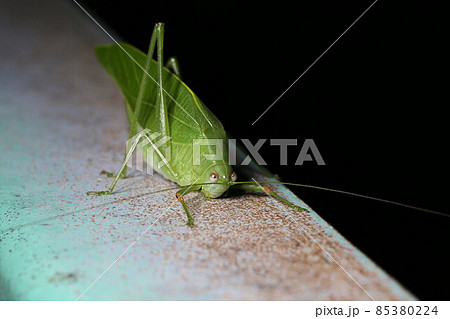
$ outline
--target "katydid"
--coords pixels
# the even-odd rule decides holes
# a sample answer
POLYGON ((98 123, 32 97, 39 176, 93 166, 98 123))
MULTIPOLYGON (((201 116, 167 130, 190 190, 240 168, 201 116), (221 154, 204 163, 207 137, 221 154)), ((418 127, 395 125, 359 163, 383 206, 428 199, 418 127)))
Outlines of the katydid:
MULTIPOLYGON (((228 152, 227 133, 219 120, 200 100, 195 94, 181 79, 180 67, 176 58, 170 58, 165 66, 163 66, 164 23, 157 23, 154 28, 147 55, 129 44, 117 43, 110 46, 101 46, 96 48, 97 57, 102 65, 116 82, 124 96, 127 116, 130 127, 130 137, 135 137, 133 144, 127 148, 122 166, 117 174, 101 171, 115 180, 107 191, 91 191, 87 194, 106 195, 111 194, 118 180, 126 176, 127 164, 136 148, 140 147, 144 160, 148 163, 154 163, 154 158, 164 165, 153 165, 153 169, 168 179, 180 185, 176 195, 187 216, 187 224, 192 227, 194 223, 182 195, 198 190, 207 198, 219 198, 231 187, 264 193, 274 197, 299 212, 307 210, 292 203, 273 191, 267 184, 274 183, 306 187, 350 195, 397 205, 440 215, 449 216, 443 213, 400 203, 344 191, 302 184, 260 181, 247 181, 237 182, 237 176, 228 161, 228 152), (206 154, 200 153, 199 163, 194 163, 193 154, 194 140, 219 140, 224 143, 212 145, 220 148, 221 157, 213 160, 207 158, 206 154), (167 142, 161 144, 156 140, 155 136, 167 142), (141 146, 140 140, 146 140, 145 146, 141 146), (152 60, 156 49, 157 60, 152 60)), ((262 173, 270 173, 260 166, 262 173)), ((213 152, 209 145, 208 152, 213 152)))
MULTIPOLYGON (((135 137, 134 143, 127 149, 122 166, 117 174, 106 173, 115 179, 108 191, 88 192, 88 194, 105 195, 111 194, 118 180, 126 176, 127 162, 137 147, 145 148, 140 151, 148 164, 152 158, 165 165, 152 165, 154 170, 182 187, 176 194, 187 216, 187 224, 192 227, 194 223, 182 195, 199 190, 207 198, 218 198, 232 186, 247 190, 262 192, 277 198, 297 211, 306 211, 301 207, 297 206, 277 194, 267 186, 254 182, 245 183, 236 182, 237 176, 228 162, 228 152, 227 133, 219 120, 200 100, 195 94, 181 79, 180 68, 176 59, 172 58, 163 66, 164 23, 158 23, 154 28, 147 55, 130 45, 123 43, 97 47, 96 51, 99 61, 116 82, 124 95, 127 115, 130 127, 130 137, 135 137), (221 140, 221 156, 212 160, 200 153, 199 163, 193 162, 193 140, 221 140), (163 145, 159 144, 153 134, 166 141, 163 145), (141 146, 140 140, 146 140, 146 147, 141 146), (157 60, 152 60, 156 49, 157 60)), ((212 152, 211 146, 207 151, 212 152)))

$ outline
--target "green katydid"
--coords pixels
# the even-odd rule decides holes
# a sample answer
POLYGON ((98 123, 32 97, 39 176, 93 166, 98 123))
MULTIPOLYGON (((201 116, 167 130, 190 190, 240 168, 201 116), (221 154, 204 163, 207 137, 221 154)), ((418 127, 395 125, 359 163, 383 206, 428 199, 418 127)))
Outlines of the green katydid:
MULTIPOLYGON (((111 194, 118 180, 126 176, 127 163, 135 149, 141 145, 139 141, 145 138, 148 142, 142 152, 146 161, 155 156, 162 166, 157 165, 152 168, 181 187, 176 194, 186 213, 188 225, 193 226, 193 221, 183 197, 187 193, 199 190, 207 198, 218 198, 231 187, 265 193, 276 198, 297 211, 307 210, 292 203, 273 191, 267 184, 274 183, 306 187, 345 194, 388 203, 445 216, 449 216, 443 213, 400 203, 344 191, 302 184, 261 181, 250 181, 236 182, 237 176, 228 162, 228 152, 227 133, 217 118, 182 80, 178 61, 171 57, 164 68, 163 63, 164 23, 158 23, 154 28, 147 55, 129 44, 117 43, 110 46, 101 46, 96 49, 97 56, 101 64, 117 83, 123 94, 125 99, 127 117, 130 125, 130 137, 135 137, 134 143, 126 149, 125 156, 122 166, 117 174, 102 172, 115 179, 107 191, 91 191, 87 194, 106 195, 111 194), (200 163, 194 166, 193 155, 193 141, 198 139, 211 140, 221 140, 221 158, 212 160, 200 154, 200 163), (166 143, 159 145, 151 133, 157 133, 157 137, 166 138, 166 143), (156 47, 157 61, 152 59, 156 47)), ((260 167, 262 172, 269 173, 264 168, 260 167)))
POLYGON ((164 23, 158 23, 154 28, 147 55, 130 45, 117 43, 110 46, 101 46, 96 49, 97 56, 102 65, 117 83, 125 98, 127 115, 130 126, 130 137, 135 137, 135 142, 127 148, 124 161, 118 174, 104 173, 115 178, 108 191, 88 192, 88 194, 106 195, 112 192, 119 178, 126 177, 127 163, 135 149, 140 145, 139 140, 147 139, 146 149, 142 151, 145 160, 149 163, 149 156, 156 156, 158 161, 164 163, 161 167, 154 165, 154 170, 182 187, 176 194, 186 213, 188 225, 193 226, 193 221, 182 195, 199 189, 206 198, 218 198, 232 186, 247 190, 263 192, 275 197, 299 212, 305 209, 295 205, 277 194, 267 186, 254 182, 236 182, 237 176, 228 162, 228 151, 227 134, 219 120, 181 79, 180 68, 175 58, 170 58, 164 68, 163 63, 164 23), (193 141, 201 139, 225 141, 221 145, 221 157, 212 161, 201 155, 197 166, 193 161, 193 141), (160 138, 166 138, 167 142, 158 146, 154 137, 155 131, 160 138), (152 59, 156 47, 157 61, 152 59))

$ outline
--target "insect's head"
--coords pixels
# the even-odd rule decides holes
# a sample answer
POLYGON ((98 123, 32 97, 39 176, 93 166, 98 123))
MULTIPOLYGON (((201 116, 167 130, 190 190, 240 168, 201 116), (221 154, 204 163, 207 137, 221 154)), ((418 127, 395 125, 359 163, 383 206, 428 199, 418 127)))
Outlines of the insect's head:
POLYGON ((226 164, 218 164, 211 167, 204 172, 203 177, 203 182, 208 184, 202 187, 201 191, 206 197, 211 198, 216 198, 222 195, 229 188, 231 183, 237 180, 237 176, 230 166, 226 164))

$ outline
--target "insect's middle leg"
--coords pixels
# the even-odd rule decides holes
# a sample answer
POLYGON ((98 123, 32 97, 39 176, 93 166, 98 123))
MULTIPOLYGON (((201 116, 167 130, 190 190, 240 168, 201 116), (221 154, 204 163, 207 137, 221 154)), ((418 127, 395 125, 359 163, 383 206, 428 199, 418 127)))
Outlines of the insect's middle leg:
MULTIPOLYGON (((115 173, 104 170, 103 169, 100 173, 100 175, 105 175, 110 178, 115 178, 117 177, 121 179, 125 179, 127 175, 127 167, 125 164, 125 167, 119 173, 115 173)), ((125 150, 124 159, 125 162, 127 155, 130 150, 131 144, 130 146, 128 142, 125 150)), ((132 132, 134 132, 131 128, 128 140, 132 139, 133 138, 135 133, 132 132)))
POLYGON ((141 140, 147 133, 146 131, 141 131, 136 137, 136 138, 130 148, 127 147, 127 151, 121 168, 117 174, 114 174, 115 178, 112 184, 108 190, 104 191, 91 191, 87 192, 87 195, 107 195, 111 194, 114 189, 115 186, 119 179, 124 173, 124 171, 126 175, 127 164, 130 159, 132 155, 132 154, 141 140))
POLYGON ((293 209, 299 212, 305 212, 308 210, 304 208, 294 204, 286 199, 275 192, 269 187, 267 185, 253 184, 239 184, 237 185, 232 186, 238 188, 245 190, 259 192, 263 192, 270 196, 274 197, 293 209))
POLYGON ((127 169, 125 167, 125 169, 120 175, 117 173, 110 172, 105 170, 102 170, 100 173, 100 175, 105 175, 110 178, 114 178, 117 177, 122 179, 126 178, 127 173, 127 169))

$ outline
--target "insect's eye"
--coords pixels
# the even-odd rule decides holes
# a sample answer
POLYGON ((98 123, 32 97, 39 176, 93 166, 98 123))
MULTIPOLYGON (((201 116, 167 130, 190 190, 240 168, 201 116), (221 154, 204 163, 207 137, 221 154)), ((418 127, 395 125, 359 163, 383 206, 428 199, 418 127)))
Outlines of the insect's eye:
POLYGON ((234 171, 231 176, 231 178, 233 182, 237 180, 237 175, 234 171))
POLYGON ((210 176, 210 181, 212 182, 216 182, 218 179, 218 175, 215 173, 211 173, 210 176))

